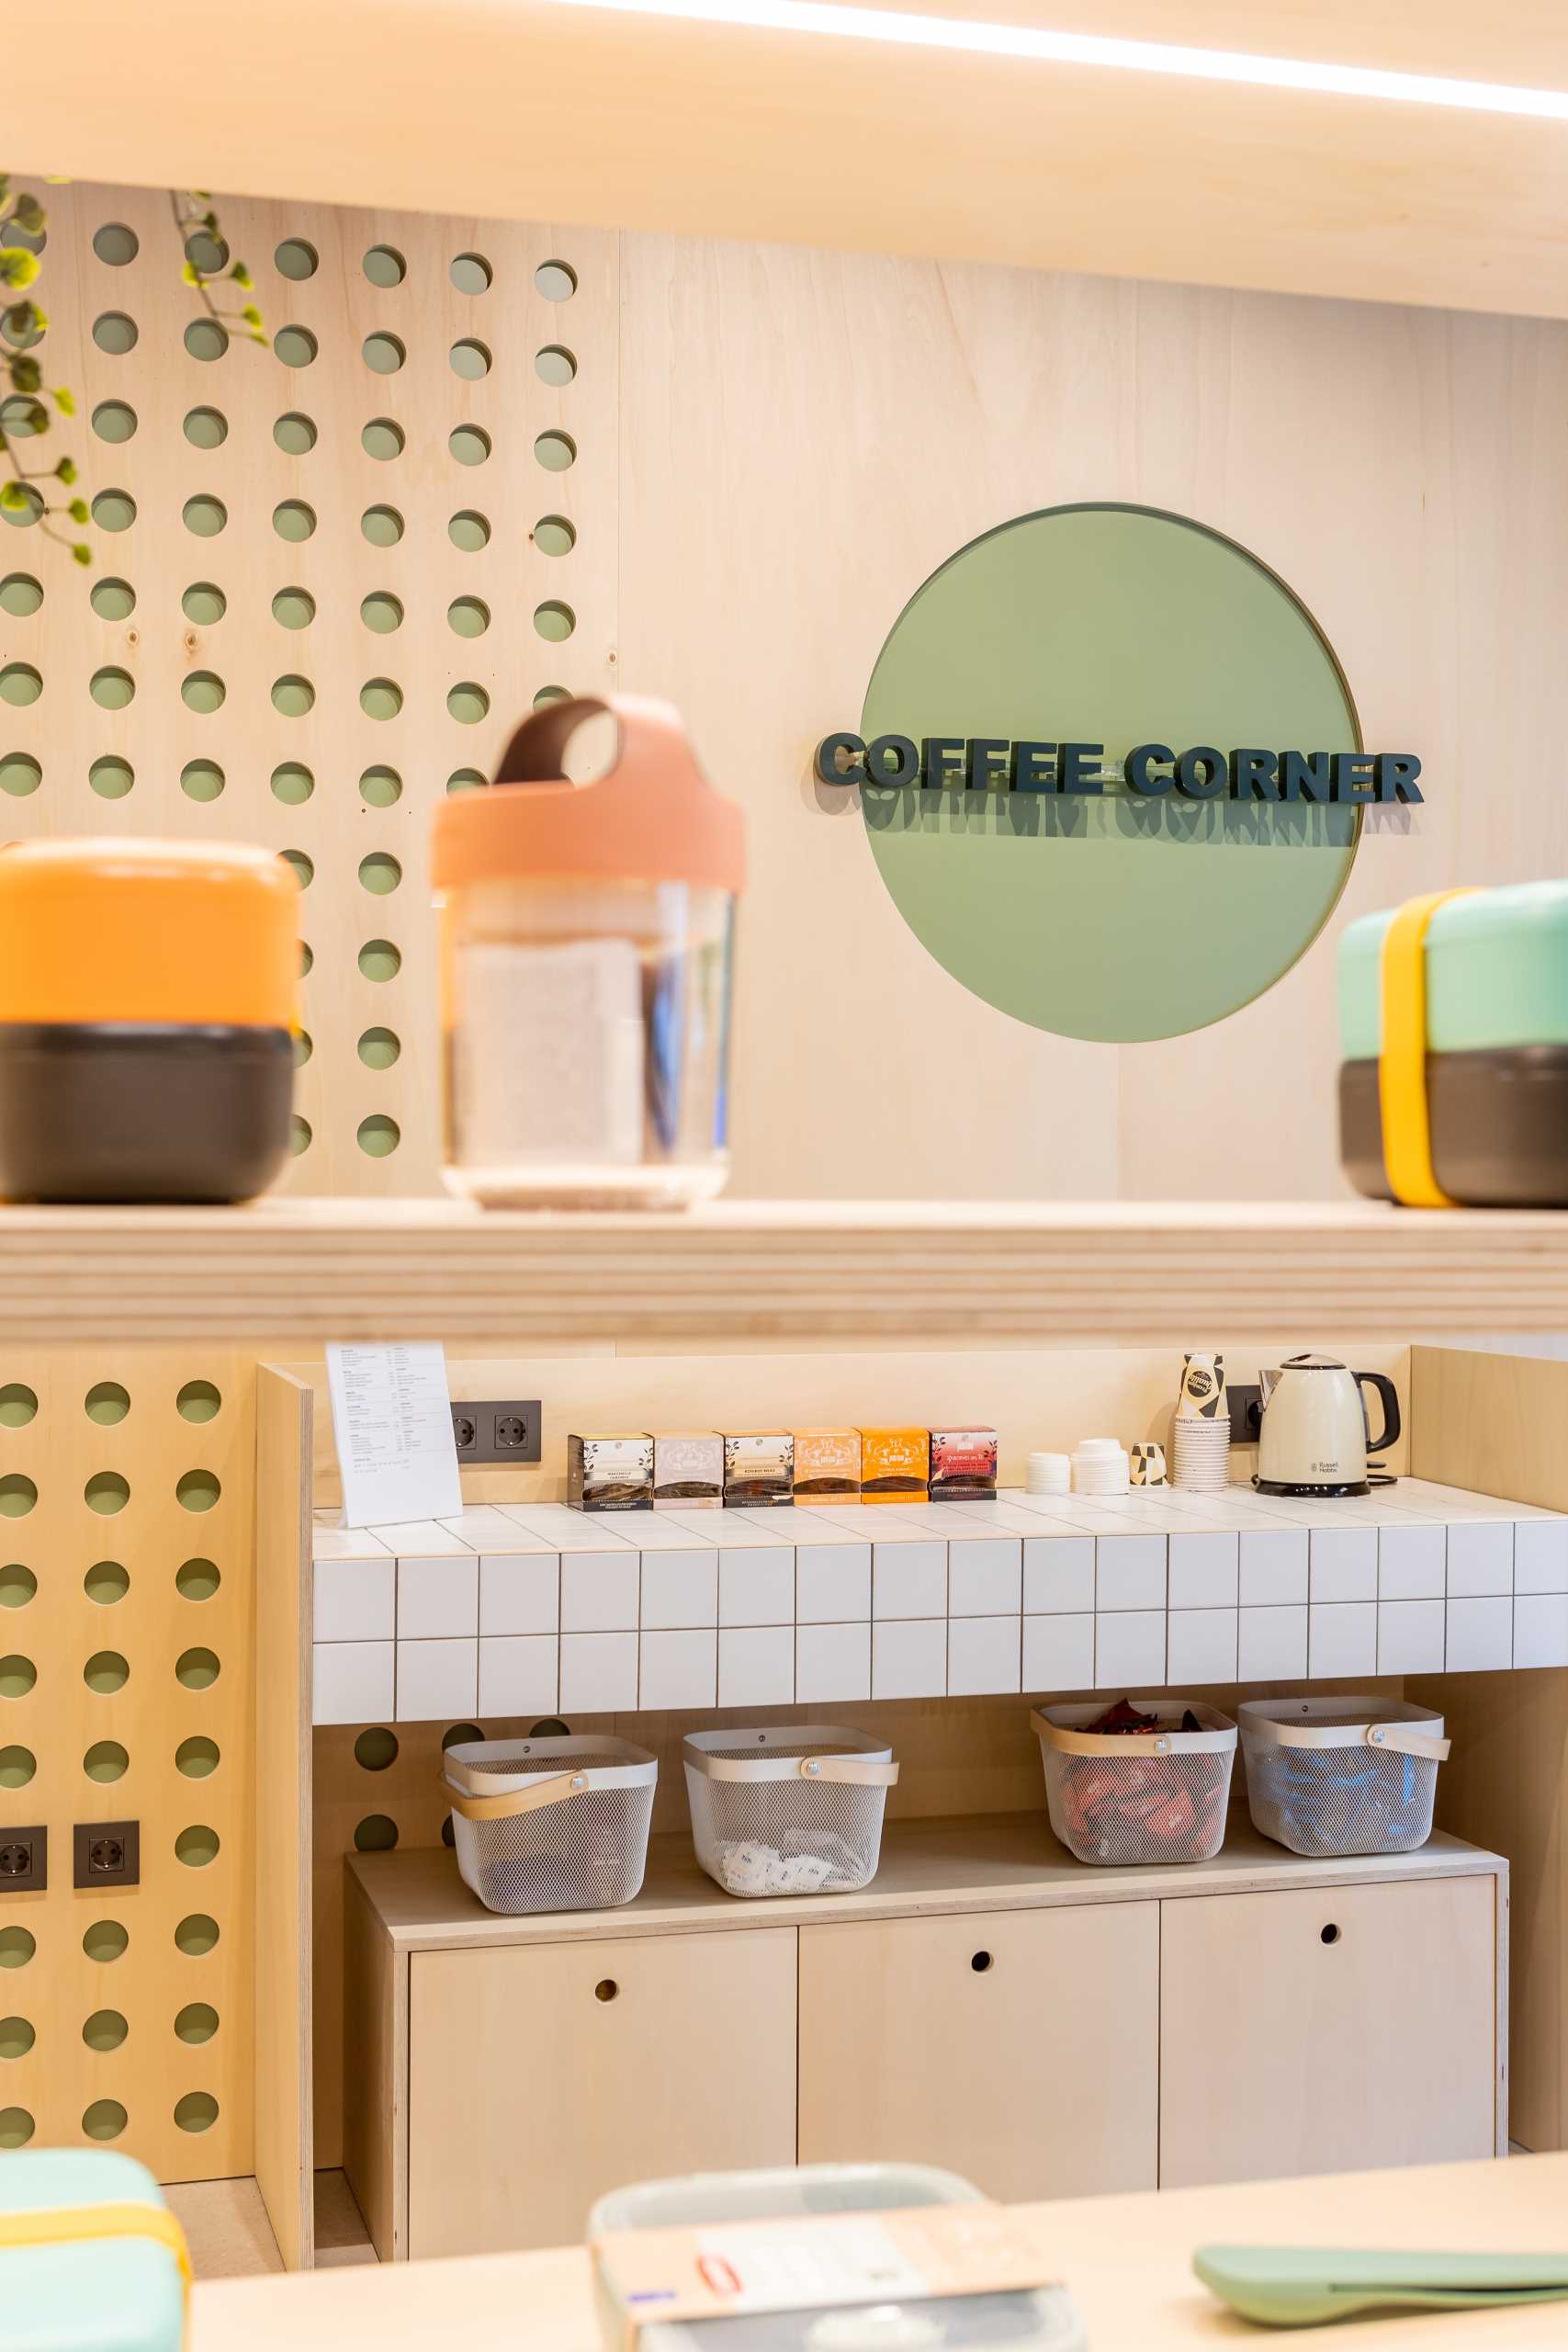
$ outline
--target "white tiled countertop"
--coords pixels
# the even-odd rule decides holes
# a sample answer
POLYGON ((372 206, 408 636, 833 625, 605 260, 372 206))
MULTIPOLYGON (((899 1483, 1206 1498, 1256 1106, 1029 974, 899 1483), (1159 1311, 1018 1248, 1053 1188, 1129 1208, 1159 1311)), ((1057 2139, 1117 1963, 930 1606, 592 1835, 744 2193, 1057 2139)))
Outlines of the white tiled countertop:
POLYGON ((1568 1665, 1568 1516, 1427 1482, 1404 1478, 1365 1498, 1316 1502, 1263 1497, 1241 1485, 1213 1497, 1159 1488, 1112 1499, 1004 1492, 998 1502, 587 1514, 557 1503, 476 1507, 445 1521, 346 1532, 316 1516, 313 1720, 332 1724, 850 1702, 870 1699, 1132 1689, 1568 1665))

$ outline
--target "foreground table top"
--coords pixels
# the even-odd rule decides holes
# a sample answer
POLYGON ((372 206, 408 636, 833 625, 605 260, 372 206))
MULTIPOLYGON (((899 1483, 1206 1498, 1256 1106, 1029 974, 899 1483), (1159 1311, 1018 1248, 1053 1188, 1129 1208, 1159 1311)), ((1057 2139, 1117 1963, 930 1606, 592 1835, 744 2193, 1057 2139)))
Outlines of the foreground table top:
MULTIPOLYGON (((1507 2252, 1568 2251, 1568 2154, 1045 2203, 1023 2208, 1081 2304, 1093 2352, 1168 2352, 1213 2343, 1323 2342, 1336 2352, 1463 2352, 1463 2346, 1561 2346, 1568 2337, 1568 2305, 1344 2323, 1328 2334, 1303 2331, 1270 2338, 1222 2310, 1191 2276, 1190 2255, 1197 2244, 1240 2241, 1507 2252)), ((599 2352, 586 2252, 570 2247, 530 2254, 197 2284, 194 2302, 194 2352, 409 2352, 459 2339, 479 2352, 512 2344, 534 2352, 599 2352)))

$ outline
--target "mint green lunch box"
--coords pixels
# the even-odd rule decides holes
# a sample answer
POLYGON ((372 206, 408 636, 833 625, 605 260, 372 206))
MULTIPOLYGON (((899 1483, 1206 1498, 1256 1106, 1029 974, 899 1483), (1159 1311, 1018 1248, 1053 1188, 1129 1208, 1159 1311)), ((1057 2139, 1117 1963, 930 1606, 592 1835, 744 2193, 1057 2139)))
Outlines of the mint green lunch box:
MULTIPOLYGON (((1466 1205, 1568 1206, 1568 881, 1544 880, 1476 891, 1454 898, 1431 913, 1424 945, 1427 1040, 1427 1100, 1432 1175, 1450 1201, 1466 1205)), ((1342 933, 1338 954, 1340 1033, 1339 1112, 1342 1162, 1356 1189, 1376 1199, 1394 1198, 1384 1159, 1379 1072, 1382 1014, 1382 950, 1395 909, 1359 918, 1342 933)))
POLYGON ((93 2150, 24 2150, 0 2155, 0 2341, 5 2352, 180 2352, 186 2339, 188 2258, 180 2227, 149 2171, 128 2156, 93 2150))

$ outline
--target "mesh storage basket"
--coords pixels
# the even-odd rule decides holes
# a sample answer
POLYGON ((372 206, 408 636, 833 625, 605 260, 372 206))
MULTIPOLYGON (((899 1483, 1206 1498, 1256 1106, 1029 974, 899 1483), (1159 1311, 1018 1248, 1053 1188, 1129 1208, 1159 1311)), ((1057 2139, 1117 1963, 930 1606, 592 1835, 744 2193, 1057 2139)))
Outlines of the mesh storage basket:
POLYGON ((1136 1698, 1131 1702, 1140 1713, 1156 1717, 1156 1730, 1141 1733, 1093 1733, 1085 1728, 1105 1713, 1105 1702, 1057 1706, 1031 1713, 1039 1737, 1051 1827, 1061 1841, 1080 1862, 1112 1866, 1193 1863, 1210 1860, 1223 1846, 1237 1736, 1234 1722, 1208 1707, 1181 1700, 1136 1698), (1185 1732, 1179 1725, 1190 1713, 1202 1728, 1185 1732))
POLYGON ((1251 1817, 1259 1833, 1305 1857, 1404 1853, 1424 1845, 1431 1835, 1438 1766, 1450 1752, 1441 1716, 1420 1705, 1380 1698, 1342 1695, 1244 1702, 1238 1709, 1251 1817))
POLYGON ((728 1893, 742 1896, 848 1893, 866 1885, 877 1870, 886 1790, 899 1776, 889 1747, 857 1731, 829 1725, 788 1725, 767 1729, 735 1729, 686 1736, 683 1750, 694 1844, 701 1867, 728 1893))
POLYGON ((443 1782, 450 1797, 456 1855, 462 1878, 489 1910, 511 1916, 611 1907, 631 1902, 642 1885, 658 1770, 653 1754, 616 1737, 587 1736, 468 1741, 446 1750, 443 1782))

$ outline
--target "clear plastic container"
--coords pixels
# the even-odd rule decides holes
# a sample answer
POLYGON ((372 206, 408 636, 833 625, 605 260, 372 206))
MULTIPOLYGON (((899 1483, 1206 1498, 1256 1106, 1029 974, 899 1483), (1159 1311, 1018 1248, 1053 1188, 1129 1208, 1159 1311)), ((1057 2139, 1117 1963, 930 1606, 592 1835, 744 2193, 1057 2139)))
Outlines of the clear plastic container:
POLYGON ((446 800, 436 812, 433 867, 440 903, 446 1182, 488 1205, 678 1207, 715 1197, 727 1178, 727 1087, 734 916, 743 872, 743 818, 700 775, 675 712, 665 705, 626 699, 562 702, 532 714, 513 738, 493 789, 446 800), (573 785, 562 773, 570 740, 585 719, 608 710, 620 729, 616 762, 598 782, 573 785))

